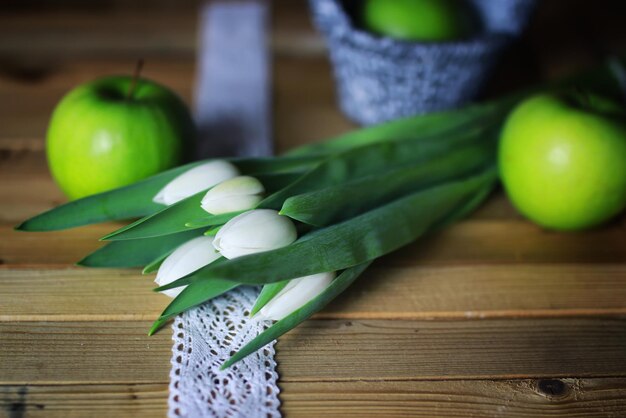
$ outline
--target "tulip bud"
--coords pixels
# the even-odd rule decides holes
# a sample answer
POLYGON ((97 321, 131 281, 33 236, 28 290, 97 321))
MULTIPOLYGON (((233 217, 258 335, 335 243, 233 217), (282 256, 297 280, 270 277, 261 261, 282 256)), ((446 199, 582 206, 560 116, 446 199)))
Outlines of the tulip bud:
POLYGON ((154 202, 166 205, 170 205, 182 200, 199 192, 210 188, 219 183, 237 176, 240 174, 238 169, 232 164, 223 160, 215 160, 197 166, 179 175, 162 188, 153 199, 154 202))
MULTIPOLYGON (((207 265, 220 258, 220 255, 213 246, 213 237, 201 236, 188 241, 178 247, 164 260, 159 269, 155 281, 158 286, 163 286, 189 274, 207 265)), ((176 288, 165 290, 161 292, 173 298, 177 296, 186 286, 182 286, 176 288)))
POLYGON ((273 320, 277 321, 282 319, 301 307, 314 298, 323 292, 335 277, 335 272, 326 272, 302 277, 291 280, 283 289, 262 308, 255 317, 261 320, 273 320))
POLYGON ((251 209, 259 203, 265 190, 263 186, 259 180, 253 177, 247 176, 239 176, 219 183, 208 191, 202 200, 201 207, 207 212, 214 215, 251 209))
POLYGON ((277 211, 266 209, 258 209, 246 212, 233 218, 222 227, 216 235, 213 245, 223 256, 229 259, 251 254, 267 251, 287 246, 296 240, 297 232, 294 223, 287 217, 279 215, 277 211))

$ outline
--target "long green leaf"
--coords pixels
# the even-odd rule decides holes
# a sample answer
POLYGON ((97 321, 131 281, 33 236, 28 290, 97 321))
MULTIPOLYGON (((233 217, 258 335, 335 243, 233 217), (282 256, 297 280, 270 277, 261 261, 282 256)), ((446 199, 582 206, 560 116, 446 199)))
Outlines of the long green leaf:
POLYGON ((155 272, 157 272, 160 267, 165 260, 175 249, 176 248, 172 248, 171 250, 164 253, 160 255, 155 258, 150 262, 145 265, 142 271, 142 274, 146 275, 155 272))
POLYGON ((76 264, 88 267, 103 267, 126 268, 143 266, 168 253, 183 243, 202 234, 201 230, 188 231, 164 237, 151 238, 138 240, 111 242, 87 256, 76 264))
POLYGON ((232 281, 216 279, 193 283, 186 288, 170 303, 150 329, 149 335, 153 334, 159 329, 172 317, 202 303, 220 295, 238 286, 238 284, 232 281))
POLYGON ((300 146, 286 154, 292 156, 317 155, 327 155, 345 151, 356 147, 394 140, 414 139, 422 142, 442 140, 444 137, 468 130, 477 125, 491 124, 494 120, 501 120, 519 99, 518 95, 449 111, 440 112, 400 119, 350 132, 321 142, 300 146))
POLYGON ((17 230, 26 231, 53 231, 112 220, 118 220, 144 216, 160 210, 163 206, 152 202, 153 198, 162 187, 181 173, 200 163, 193 163, 166 171, 157 175, 125 187, 87 197, 64 204, 25 221, 16 227, 17 230))
POLYGON ((323 155, 313 155, 291 156, 283 155, 285 156, 254 158, 232 159, 224 159, 235 164, 244 175, 258 176, 266 174, 281 174, 306 171, 314 167, 325 158, 323 155))
POLYGON ((353 181, 290 197, 284 203, 280 213, 302 222, 316 226, 324 226, 344 220, 421 189, 454 179, 462 178, 493 163, 495 151, 495 141, 492 143, 478 144, 460 148, 422 163, 410 164, 378 174, 359 178, 353 181))
POLYGON ((286 280, 278 282, 264 285, 252 308, 250 312, 250 316, 253 316, 257 313, 271 300, 282 290, 283 290, 290 280, 286 280))
POLYGON ((321 310, 331 301, 342 292, 359 277, 362 272, 368 267, 370 263, 364 263, 344 270, 323 292, 300 308, 293 312, 264 331, 248 343, 222 365, 220 369, 223 370, 227 368, 271 342, 297 326, 315 313, 321 310))
POLYGON ((343 183, 350 180, 387 171, 395 167, 411 163, 415 164, 452 151, 459 147, 487 141, 493 138, 493 132, 499 126, 499 122, 494 122, 463 131, 434 142, 425 142, 413 139, 400 141, 392 141, 372 144, 360 147, 332 156, 288 186, 264 199, 259 205, 259 208, 280 209, 286 199, 292 196, 313 191, 343 183))
POLYGON ((206 236, 216 236, 219 231, 223 225, 219 225, 217 226, 211 227, 211 228, 205 231, 203 235, 206 236))
MULTIPOLYGON (((176 177, 191 168, 208 161, 204 160, 177 167, 127 186, 66 203, 27 220, 14 229, 22 231, 49 231, 58 230, 113 220, 130 219, 149 215, 161 210, 163 206, 152 201, 153 197, 168 183, 176 177)), ((305 170, 315 166, 322 158, 318 156, 238 159, 226 159, 237 166, 243 174, 258 175, 265 173, 281 173, 286 171, 305 170)))
POLYGON ((226 260, 218 265, 209 265, 160 289, 173 288, 196 281, 216 279, 223 279, 250 284, 265 284, 327 271, 337 271, 372 260, 395 250, 415 240, 435 224, 444 219, 485 186, 493 184, 496 178, 494 168, 477 175, 424 190, 399 199, 346 221, 311 232, 289 246, 262 253, 249 255, 230 260, 226 260))
MULTIPOLYGON (((196 194, 163 209, 155 214, 148 216, 106 235, 101 239, 111 241, 130 240, 154 237, 173 234, 179 232, 198 229, 204 227, 191 227, 187 226, 187 220, 196 218, 206 212, 201 208, 200 203, 206 191, 203 191, 196 194)), ((231 213, 211 216, 211 225, 221 225, 236 216, 241 212, 231 213)))

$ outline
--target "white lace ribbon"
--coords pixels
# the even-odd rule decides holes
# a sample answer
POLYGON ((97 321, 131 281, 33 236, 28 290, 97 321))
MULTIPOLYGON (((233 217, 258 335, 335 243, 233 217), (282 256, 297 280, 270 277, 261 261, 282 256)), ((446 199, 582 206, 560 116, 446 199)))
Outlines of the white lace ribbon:
POLYGON ((247 315, 258 294, 258 288, 240 287, 222 296, 214 299, 177 317, 173 324, 173 352, 170 379, 169 417, 174 418, 187 417, 191 418, 204 417, 228 418, 243 417, 259 417, 280 418, 276 365, 274 358, 274 342, 223 371, 218 370, 223 362, 264 329, 264 323, 248 319, 247 315))
MULTIPOLYGON (((267 3, 262 1, 213 1, 202 9, 200 19, 200 45, 198 57, 198 78, 195 93, 196 120, 200 131, 198 158, 208 158, 222 155, 235 156, 264 156, 272 153, 270 114, 269 61, 267 43, 267 28, 268 12, 267 3)), ((248 320, 246 310, 252 307, 258 293, 258 288, 241 287, 223 296, 210 301, 177 317, 173 325, 173 347, 169 405, 169 417, 203 418, 208 417, 231 418, 280 417, 276 368, 273 343, 246 358, 225 371, 218 370, 221 364, 263 329, 264 324, 248 320)))

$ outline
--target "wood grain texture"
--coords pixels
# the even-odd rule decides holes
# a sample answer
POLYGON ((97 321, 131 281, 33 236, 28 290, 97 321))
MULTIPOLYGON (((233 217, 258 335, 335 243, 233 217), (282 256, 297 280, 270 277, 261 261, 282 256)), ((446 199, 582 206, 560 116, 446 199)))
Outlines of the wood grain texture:
MULTIPOLYGON (((0 72, 0 150, 12 151, 23 149, 42 152, 48 121, 52 110, 65 93, 75 86, 105 75, 131 73, 136 60, 128 58, 110 58, 82 57, 71 60, 64 60, 52 65, 47 61, 39 66, 26 63, 15 64, 15 69, 0 72), (37 71, 38 77, 25 79, 22 75, 37 71)), ((331 137, 355 128, 337 109, 330 67, 326 58, 318 55, 301 57, 287 55, 274 57, 273 87, 274 109, 274 134, 276 151, 280 153, 297 146, 331 137)), ((192 57, 172 59, 155 57, 147 59, 143 75, 169 87, 182 97, 187 104, 192 104, 192 88, 195 78, 195 61, 192 57)))
MULTIPOLYGON (((42 148, 49 118, 54 107, 66 92, 77 85, 106 75, 117 74, 131 74, 137 58, 102 58, 92 57, 51 62, 46 60, 40 63, 18 63, 2 66, 0 60, 0 68, 4 68, 4 73, 0 70, 0 136, 5 141, 21 139, 31 140, 35 138, 39 140, 39 144, 33 144, 38 150, 42 148), (25 77, 30 73, 37 73, 37 77, 25 77)), ((191 103, 191 93, 194 80, 195 63, 193 58, 177 59, 155 57, 147 59, 142 75, 168 86, 183 98, 187 103, 191 103)))
POLYGON ((151 323, 147 321, 85 322, 64 322, 44 321, 14 323, 0 322, 0 362, 3 366, 0 376, 0 384, 68 384, 91 383, 105 384, 116 383, 166 383, 169 379, 171 348, 171 328, 167 327, 152 337, 146 336, 151 323))
MULTIPOLYGON (((417 417, 424 416, 469 417, 517 416, 536 417, 619 417, 626 414, 626 380, 622 378, 592 378, 578 379, 567 378, 556 380, 543 380, 529 379, 496 381, 488 380, 408 381, 296 382, 282 382, 282 411, 286 417, 316 418, 322 415, 337 417, 417 417)), ((61 417, 66 418, 107 415, 113 409, 117 416, 149 417, 164 416, 166 411, 167 383, 155 384, 63 385, 0 385, 0 412, 12 417, 20 413, 27 417, 61 417)))
POLYGON ((17 321, 117 321, 139 320, 154 321, 172 299, 152 292, 154 275, 142 275, 138 270, 122 270, 77 268, 71 270, 67 269, 45 270, 0 270, 0 281, 2 285, 0 296, 0 321, 12 322, 17 321))
MULTIPOLYGON (((512 265, 533 264, 619 264, 626 260, 626 229, 618 224, 582 233, 572 234, 545 231, 525 221, 483 220, 472 217, 445 230, 421 240, 385 257, 384 264, 391 268, 418 268, 424 266, 477 266, 489 264, 508 264, 512 265)), ((112 223, 79 228, 65 231, 42 233, 29 233, 13 231, 13 224, 0 224, 0 257, 5 267, 26 267, 44 264, 64 268, 77 261, 101 245, 98 238, 119 227, 122 223, 112 223)))
POLYGON ((621 378, 579 379, 565 378, 557 380, 505 380, 501 381, 479 380, 421 381, 353 381, 331 382, 281 382, 283 409, 287 417, 292 416, 314 418, 326 415, 334 417, 389 417, 509 417, 620 417, 626 415, 626 380, 621 378))
POLYGON ((33 266, 65 269, 70 268, 78 261, 105 243, 98 241, 102 236, 125 225, 121 223, 108 223, 61 231, 38 233, 15 231, 12 224, 0 224, 0 268, 28 268, 33 266))
POLYGON ((626 268, 623 264, 594 266, 580 265, 510 265, 445 266, 421 267, 417 264, 404 267, 392 267, 384 259, 373 265, 355 284, 318 314, 317 318, 337 318, 436 319, 447 318, 451 319, 541 317, 551 316, 626 315, 626 268))
MULTIPOLYGON (((505 263, 510 264, 536 264, 563 263, 586 264, 623 263, 626 259, 626 224, 617 222, 592 230, 573 233, 567 233, 544 230, 526 220, 502 219, 491 221, 473 217, 467 220, 421 240, 417 243, 403 248, 387 257, 385 262, 390 266, 417 266, 423 264, 454 264, 473 265, 505 263)), ((486 217, 487 213, 483 212, 482 216, 486 217)))
POLYGON ((309 320, 281 338, 277 344, 280 376, 283 382, 347 381, 358 380, 432 380, 477 378, 488 379, 501 379, 535 377, 626 377, 626 347, 625 318, 596 318, 542 319, 490 319, 466 321, 309 320))
MULTIPOLYGON (((487 320, 472 321, 310 320, 285 336, 278 343, 279 372, 282 382, 402 381, 411 380, 486 379, 581 377, 626 377, 626 336, 623 332, 625 320, 613 318, 487 320)), ((0 376, 0 384, 61 384, 160 383, 167 382, 171 347, 170 330, 166 329, 150 338, 145 333, 151 323, 144 321, 91 322, 45 322, 0 323, 0 364, 7 365, 0 376)))
POLYGON ((130 416, 138 418, 148 418, 166 416, 168 387, 168 383, 149 383, 147 384, 117 384, 97 385, 93 384, 83 385, 0 385, 0 416, 9 418, 26 417, 32 418, 45 417, 74 418, 90 416, 96 417, 109 416, 130 416))
MULTIPOLYGON (((607 265, 599 266, 573 265, 523 265, 514 267, 499 265, 448 267, 443 266, 398 268, 385 266, 384 262, 374 265, 348 290, 317 315, 316 318, 375 319, 452 319, 589 316, 598 315, 626 315, 626 265, 607 265)), ((0 269, 0 281, 2 288, 0 295, 0 321, 95 321, 154 320, 167 305, 171 299, 152 293, 154 275, 142 275, 136 270, 92 269, 81 268, 69 269, 13 269, 0 269)))
MULTIPOLYGON (((197 47, 198 15, 204 2, 200 0, 187 0, 183 2, 151 1, 139 0, 123 1, 109 0, 87 5, 70 1, 53 2, 19 1, 15 7, 4 8, 0 3, 0 38, 4 40, 0 45, 0 57, 28 57, 32 60, 47 60, 74 59, 78 57, 152 57, 168 56, 174 59, 194 56, 197 47)), ((318 55, 324 53, 323 42, 312 26, 305 1, 274 0, 270 3, 272 18, 269 41, 274 54, 318 55)))

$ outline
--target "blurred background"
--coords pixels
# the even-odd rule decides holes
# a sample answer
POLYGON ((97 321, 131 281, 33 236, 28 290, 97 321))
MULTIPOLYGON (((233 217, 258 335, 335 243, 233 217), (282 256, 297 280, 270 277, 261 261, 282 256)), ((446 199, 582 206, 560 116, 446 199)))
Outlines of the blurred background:
MULTIPOLYGON (((0 153, 16 152, 22 149, 43 151, 43 141, 50 112, 62 95, 73 86, 105 74, 131 74, 138 58, 145 58, 144 75, 171 87, 190 104, 194 85, 200 1, 130 0, 2 0, 0 4, 0 153)), ((274 137, 277 153, 299 144, 321 139, 345 131, 353 126, 337 109, 331 70, 322 38, 312 26, 307 2, 303 0, 276 0, 271 2, 271 24, 270 39, 272 56, 274 137)), ((626 2, 617 0, 540 0, 526 33, 504 56, 495 76, 491 80, 484 95, 491 96, 540 80, 552 79, 590 67, 599 61, 605 52, 624 53, 626 49, 626 2)))

